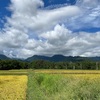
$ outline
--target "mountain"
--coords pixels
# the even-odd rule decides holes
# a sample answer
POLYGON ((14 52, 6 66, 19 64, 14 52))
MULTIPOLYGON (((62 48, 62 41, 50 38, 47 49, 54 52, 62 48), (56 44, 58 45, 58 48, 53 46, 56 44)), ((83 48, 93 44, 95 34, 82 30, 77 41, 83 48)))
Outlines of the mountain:
POLYGON ((78 56, 72 57, 74 56, 67 56, 59 55, 55 55, 51 57, 43 56, 38 55, 34 55, 34 56, 27 58, 26 61, 30 61, 39 60, 44 60, 56 62, 67 61, 73 61, 71 62, 82 61, 86 59, 86 58, 78 56))
POLYGON ((62 55, 55 55, 51 57, 50 60, 56 62, 65 61, 66 59, 66 57, 62 55))
POLYGON ((89 57, 87 58, 93 61, 100 61, 100 57, 89 57))
POLYGON ((6 60, 10 59, 10 58, 2 54, 0 54, 0 60, 6 60))
POLYGON ((10 58, 2 54, 0 54, 0 60, 9 60, 9 59, 13 60, 26 61, 30 62, 36 60, 45 60, 55 62, 68 61, 68 62, 72 61, 70 62, 82 61, 86 60, 95 61, 100 61, 100 57, 87 57, 73 56, 75 57, 71 56, 65 56, 61 55, 57 54, 59 55, 53 55, 52 57, 37 55, 35 55, 26 59, 25 60, 21 59, 10 58))
POLYGON ((38 55, 34 55, 34 56, 27 58, 26 61, 30 61, 37 60, 50 60, 50 57, 42 56, 38 55))

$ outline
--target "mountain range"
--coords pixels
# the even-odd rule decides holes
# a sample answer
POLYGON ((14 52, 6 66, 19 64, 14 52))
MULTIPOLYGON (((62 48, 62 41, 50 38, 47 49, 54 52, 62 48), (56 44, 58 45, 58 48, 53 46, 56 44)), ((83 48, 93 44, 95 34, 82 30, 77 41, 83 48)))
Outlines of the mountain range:
MULTIPOLYGON (((46 60, 46 61, 52 61, 52 62, 61 62, 61 61, 72 61, 72 62, 76 62, 77 61, 91 60, 91 61, 100 61, 100 57, 80 57, 80 56, 75 56, 73 57, 73 56, 53 55, 52 57, 48 57, 48 56, 35 55, 24 60, 24 61, 27 61, 30 62, 35 60, 46 60)), ((0 54, 0 60, 9 60, 9 59, 14 59, 15 60, 15 58, 10 58, 2 54, 0 54)), ((17 59, 17 60, 21 60, 21 59, 17 59)), ((22 60, 23 60, 23 59, 22 60)))
POLYGON ((67 56, 59 55, 55 55, 51 57, 43 56, 38 55, 34 55, 34 56, 27 58, 26 61, 30 61, 28 62, 35 60, 44 60, 56 62, 66 61, 70 61, 74 62, 79 61, 89 60, 94 61, 100 61, 100 57, 86 57, 74 56, 75 57, 71 56, 67 56))
POLYGON ((5 60, 12 59, 2 54, 0 54, 0 60, 5 60))

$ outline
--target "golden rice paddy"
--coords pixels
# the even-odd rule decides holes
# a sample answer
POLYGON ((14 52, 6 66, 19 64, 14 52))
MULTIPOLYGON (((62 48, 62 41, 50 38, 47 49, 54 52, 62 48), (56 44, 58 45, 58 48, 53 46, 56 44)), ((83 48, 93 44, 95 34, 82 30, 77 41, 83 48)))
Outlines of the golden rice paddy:
MULTIPOLYGON (((40 93, 40 98, 42 98, 44 100, 61 100, 60 97, 62 98, 65 97, 65 99, 63 100, 66 100, 66 98, 72 98, 67 100, 100 100, 100 96, 99 98, 100 92, 100 71, 98 70, 28 70, 10 70, 8 71, 0 71, 0 100, 36 100, 40 100, 42 99, 37 99, 40 93), (48 99, 44 99, 45 95, 44 89, 45 91, 47 88, 51 90, 52 89, 54 88, 54 90, 56 85, 51 84, 53 85, 52 86, 50 85, 50 87, 44 88, 45 86, 49 86, 48 83, 49 85, 50 80, 55 82, 54 83, 58 84, 58 87, 56 87, 59 90, 56 94, 56 95, 50 94, 51 97, 50 98, 47 96, 48 99), (42 82, 41 83, 39 87, 36 82, 36 84, 34 83, 35 79, 37 83, 38 82, 42 82), (62 87, 61 93, 59 89, 59 88, 61 89, 62 87), (30 80, 28 81, 28 76, 30 80), (96 95, 96 99, 94 99, 95 97, 96 95), (31 72, 32 74, 32 75, 30 74, 31 72), (43 90, 43 91, 41 90, 42 88, 43 90), (58 93, 60 95, 57 95, 58 93), (27 96, 29 97, 28 99, 27 97, 27 96), (29 99, 30 97, 32 98, 30 99, 29 99), (28 89, 28 94, 27 92, 28 89), (81 98, 80 96, 81 93, 81 98), (79 99, 82 98, 84 99, 79 99), (49 80, 47 79, 51 79, 49 80), (28 86, 27 85, 28 82, 28 86), (31 89, 30 87, 31 85, 31 89), (36 86, 36 90, 35 88, 36 86), (92 96, 93 94, 93 98, 92 96), (31 75, 28 75, 29 74, 31 75), (40 90, 39 88, 40 87, 40 90), (74 95, 71 95, 72 94, 74 95), (55 98, 57 99, 54 99, 55 98), (76 98, 78 99, 75 99, 76 98)), ((47 93, 49 93, 48 90, 47 93)))
POLYGON ((34 70, 35 73, 42 73, 55 74, 83 74, 81 75, 86 74, 100 74, 100 71, 98 70, 56 70, 51 69, 47 70, 34 70))
POLYGON ((26 75, 17 76, 15 75, 7 75, 5 76, 1 75, 0 78, 0 100, 26 100, 26 96, 27 82, 28 79, 26 75))

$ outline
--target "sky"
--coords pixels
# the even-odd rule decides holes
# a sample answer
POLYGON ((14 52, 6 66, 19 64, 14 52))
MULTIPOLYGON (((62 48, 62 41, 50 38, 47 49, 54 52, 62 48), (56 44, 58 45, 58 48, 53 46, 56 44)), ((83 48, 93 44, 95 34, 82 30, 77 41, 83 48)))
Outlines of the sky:
POLYGON ((27 58, 34 55, 39 55, 52 56, 56 54, 59 54, 67 56, 82 56, 87 57, 100 56, 100 4, 100 0, 0 0, 0 53, 12 58, 27 58))

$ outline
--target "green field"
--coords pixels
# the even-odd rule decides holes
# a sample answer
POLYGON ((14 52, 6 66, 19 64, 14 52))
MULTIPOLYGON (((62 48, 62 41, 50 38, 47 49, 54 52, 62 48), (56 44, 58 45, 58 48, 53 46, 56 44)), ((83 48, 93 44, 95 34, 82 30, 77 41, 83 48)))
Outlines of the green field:
MULTIPOLYGON (((13 80, 16 75, 19 77, 23 75, 28 76, 28 80, 26 84, 27 86, 26 90, 24 88, 24 91, 26 91, 26 95, 25 94, 23 91, 26 100, 100 100, 100 71, 96 71, 92 70, 91 71, 87 70, 52 70, 10 70, 8 71, 0 71, 0 77, 3 80, 0 80, 0 85, 8 85, 5 83, 9 83, 9 82, 14 85, 12 80, 11 79, 9 80, 6 79, 9 75, 10 78, 10 75, 13 76, 13 80), (5 77, 5 78, 4 82, 3 79, 1 77, 5 77)), ((4 95, 6 96, 10 91, 6 91, 4 95)), ((0 100, 8 100, 5 98, 2 99, 0 96, 0 100)), ((9 88, 8 90, 10 90, 11 87, 9 85, 8 89, 9 88)), ((0 95, 5 92, 1 92, 0 92, 1 94, 0 95)), ((3 91, 3 87, 2 86, 2 91, 3 91)), ((22 100, 20 99, 15 99, 18 100, 22 100)), ((17 81, 18 83, 17 79, 15 79, 17 81)), ((13 93, 12 97, 14 95, 13 93)), ((21 80, 20 83, 21 85, 21 80)), ((11 100, 13 99, 8 99, 11 100)), ((21 92, 21 89, 20 90, 21 92)))

